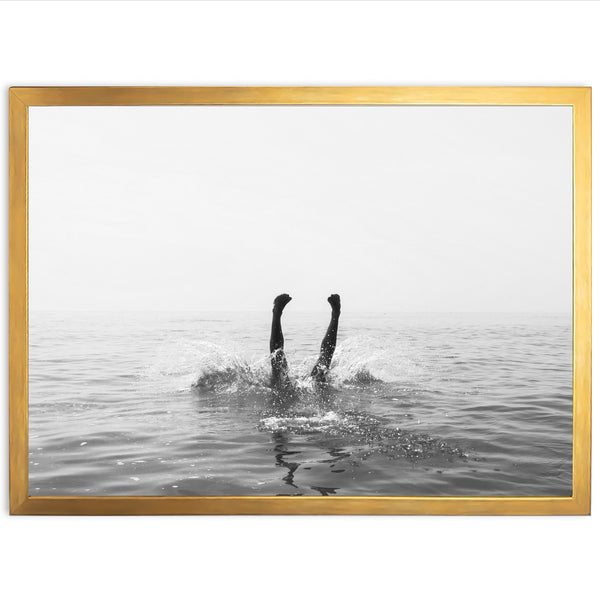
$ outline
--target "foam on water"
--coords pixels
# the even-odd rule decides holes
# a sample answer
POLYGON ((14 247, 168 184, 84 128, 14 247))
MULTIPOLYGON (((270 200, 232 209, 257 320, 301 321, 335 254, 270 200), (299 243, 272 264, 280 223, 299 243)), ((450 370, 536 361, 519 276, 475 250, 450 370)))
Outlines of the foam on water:
POLYGON ((329 411, 323 415, 305 416, 271 416, 261 419, 259 427, 264 430, 273 432, 284 431, 302 433, 310 433, 320 431, 331 430, 339 423, 342 417, 333 411, 329 411))
POLYGON ((268 416, 260 420, 259 429, 268 432, 301 435, 319 435, 322 441, 329 439, 343 439, 346 444, 351 444, 361 449, 353 454, 357 458, 377 453, 385 455, 389 458, 408 458, 412 460, 427 459, 436 456, 443 456, 467 460, 468 454, 458 446, 425 433, 417 433, 386 425, 385 421, 368 414, 356 412, 342 412, 329 411, 307 415, 268 416))

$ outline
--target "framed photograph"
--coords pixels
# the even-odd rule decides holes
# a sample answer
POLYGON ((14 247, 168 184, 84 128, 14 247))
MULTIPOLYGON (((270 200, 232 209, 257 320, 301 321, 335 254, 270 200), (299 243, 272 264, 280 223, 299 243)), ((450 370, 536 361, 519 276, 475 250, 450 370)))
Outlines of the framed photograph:
POLYGON ((591 357, 591 88, 439 87, 23 88, 10 88, 10 511, 17 514, 588 514, 590 509, 591 357))

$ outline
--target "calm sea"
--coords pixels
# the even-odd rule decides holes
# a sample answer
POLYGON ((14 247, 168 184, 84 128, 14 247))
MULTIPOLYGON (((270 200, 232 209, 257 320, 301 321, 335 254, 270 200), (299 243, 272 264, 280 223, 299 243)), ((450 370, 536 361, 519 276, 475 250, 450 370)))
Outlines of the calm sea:
POLYGON ((269 378, 268 341, 271 313, 31 313, 30 318, 30 494, 40 495, 570 495, 572 482, 572 371, 570 315, 498 314, 343 314, 329 387, 317 390, 307 376, 316 358, 328 315, 294 312, 290 307, 283 316, 286 350, 296 388, 295 399, 286 405, 276 402, 267 385, 269 378))

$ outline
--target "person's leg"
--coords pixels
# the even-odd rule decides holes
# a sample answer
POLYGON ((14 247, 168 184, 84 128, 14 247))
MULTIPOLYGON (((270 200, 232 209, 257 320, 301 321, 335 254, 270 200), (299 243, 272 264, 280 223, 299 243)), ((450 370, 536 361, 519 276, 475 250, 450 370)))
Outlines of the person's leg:
POLYGON ((336 347, 338 326, 341 307, 340 296, 337 294, 333 294, 327 299, 332 308, 331 319, 327 330, 321 344, 320 353, 319 357, 310 375, 319 381, 324 381, 326 375, 330 367, 333 355, 336 347))
POLYGON ((281 294, 275 298, 274 302, 270 342, 270 346, 272 373, 272 386, 278 386, 287 382, 288 366, 284 351, 284 339, 281 324, 281 318, 283 310, 292 298, 287 294, 281 294))

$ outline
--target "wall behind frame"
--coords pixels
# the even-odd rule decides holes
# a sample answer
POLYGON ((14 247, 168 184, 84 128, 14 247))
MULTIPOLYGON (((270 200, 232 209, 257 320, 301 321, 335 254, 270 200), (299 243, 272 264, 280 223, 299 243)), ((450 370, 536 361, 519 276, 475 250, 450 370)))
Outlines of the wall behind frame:
MULTIPOLYGON (((0 41, 2 95, 2 137, 7 140, 7 87, 14 85, 592 85, 600 91, 599 41, 595 25, 600 19, 600 5, 584 2, 437 3, 363 2, 82 3, 0 3, 0 19, 5 25, 0 41)), ((7 410, 3 414, 3 469, 2 562, 9 591, 24 598, 127 597, 158 598, 196 594, 206 597, 303 597, 311 595, 353 598, 397 593, 428 598, 576 597, 599 586, 591 556, 592 540, 600 534, 599 517, 495 517, 491 518, 371 517, 226 517, 93 518, 83 517, 8 517, 7 410)), ((2 243, 6 284, 8 243, 2 243)), ((5 199, 8 188, 6 167, 1 172, 5 199)), ((7 356, 1 374, 7 391, 7 356)), ((4 166, 8 160, 6 142, 1 151, 4 166)), ((7 318, 0 324, 7 340, 7 318)), ((7 292, 2 298, 7 316, 7 292)))

